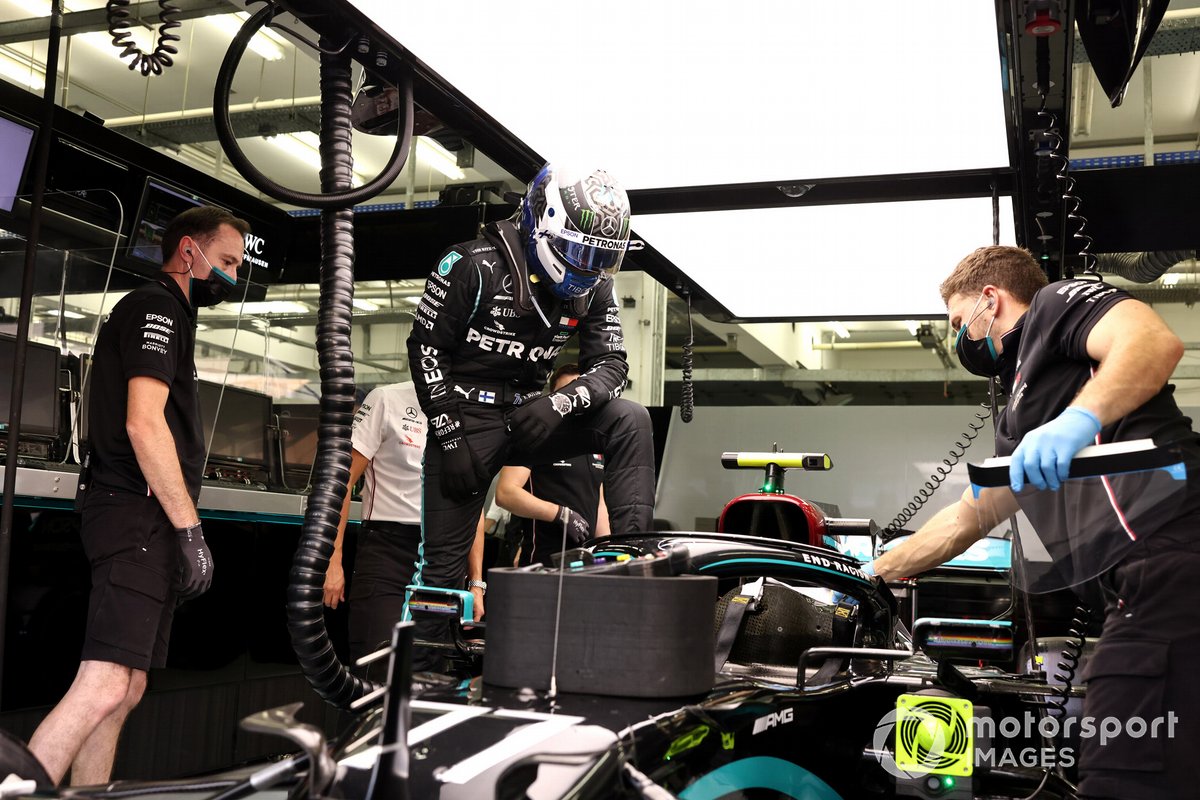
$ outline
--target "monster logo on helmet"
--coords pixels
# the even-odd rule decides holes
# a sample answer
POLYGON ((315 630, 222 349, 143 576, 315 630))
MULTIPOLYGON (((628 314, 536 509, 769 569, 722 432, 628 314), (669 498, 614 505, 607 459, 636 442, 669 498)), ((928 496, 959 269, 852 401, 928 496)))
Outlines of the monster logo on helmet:
POLYGON ((536 273, 547 282, 556 295, 564 299, 585 295, 602 279, 616 274, 630 243, 630 206, 625 190, 602 169, 579 177, 547 163, 530 184, 520 207, 520 227, 526 242, 526 258, 536 273))

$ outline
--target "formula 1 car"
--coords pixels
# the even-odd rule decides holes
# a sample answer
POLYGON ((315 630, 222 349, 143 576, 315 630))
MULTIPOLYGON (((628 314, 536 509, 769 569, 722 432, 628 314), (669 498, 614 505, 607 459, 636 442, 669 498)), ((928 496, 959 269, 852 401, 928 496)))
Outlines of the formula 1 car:
MULTIPOLYGON (((854 560, 818 546, 727 534, 674 533, 616 537, 571 555, 576 564, 556 570, 492 570, 493 605, 515 598, 509 587, 532 598, 518 621, 535 628, 555 619, 555 604, 545 604, 539 585, 564 585, 556 665, 536 669, 521 647, 487 655, 525 668, 525 682, 485 659, 483 677, 452 684, 422 686, 415 700, 405 693, 407 633, 398 628, 387 697, 338 741, 325 772, 341 797, 575 797, 784 797, 788 798, 923 797, 1070 797, 1074 791, 1060 772, 1032 767, 1031 753, 1046 754, 1035 720, 1062 704, 1061 692, 1031 676, 1014 676, 983 664, 1011 656, 1012 634, 1007 623, 929 619, 910 632, 898 623, 892 593, 859 571, 854 560), (656 683, 642 667, 678 642, 645 637, 655 612, 643 608, 643 619, 627 617, 613 593, 613 585, 693 580, 704 575, 716 605, 709 688, 675 697, 671 680, 656 683), (575 615, 592 581, 614 614, 575 615), (1034 719, 1034 727, 1003 738, 988 721, 1003 718, 1034 719), (612 651, 614 630, 624 630, 625 647, 612 651)), ((491 622, 489 636, 518 634, 502 618, 491 622)), ((679 680, 692 681, 694 671, 682 666, 679 680)), ((1061 746, 1062 762, 1071 761, 1071 749, 1061 746)))
MULTIPOLYGON (((905 624, 892 590, 861 571, 859 562, 824 541, 830 530, 870 535, 872 522, 824 519, 819 543, 727 533, 669 532, 610 537, 564 553, 555 567, 495 568, 490 573, 488 640, 458 644, 464 660, 484 656, 481 674, 462 679, 411 673, 412 623, 396 625, 392 646, 368 659, 389 666, 379 688, 355 702, 356 718, 331 744, 317 729, 294 721, 295 707, 272 708, 242 722, 248 730, 285 736, 301 750, 296 756, 183 784, 114 786, 108 796, 134 791, 141 797, 207 790, 224 800, 286 787, 290 797, 383 798, 795 798, 1073 798, 1078 742, 1070 723, 1079 716, 1082 688, 1053 679, 1058 666, 1048 662, 1019 672, 998 666, 1014 662, 1014 627, 1011 620, 928 618, 905 624)), ((414 596, 420 613, 471 616, 462 594, 414 596)))
MULTIPOLYGON (((1007 624, 932 619, 908 631, 898 621, 892 592, 862 573, 853 559, 813 545, 726 534, 673 533, 614 537, 577 555, 574 567, 492 570, 495 612, 508 589, 533 595, 539 616, 508 620, 534 628, 528 638, 537 640, 556 614, 536 590, 562 582, 564 597, 556 664, 529 671, 523 685, 485 658, 483 675, 467 681, 438 681, 410 674, 411 622, 397 625, 385 685, 358 704, 362 715, 330 746, 315 728, 294 722, 294 707, 263 712, 243 721, 246 729, 286 736, 303 751, 291 759, 186 783, 136 787, 142 797, 204 787, 224 799, 262 793, 274 785, 289 785, 290 797, 399 798, 781 797, 785 798, 930 797, 1071 797, 1074 792, 1060 771, 1031 766, 1027 753, 1046 754, 1035 720, 1063 705, 1061 693, 1035 676, 1010 675, 985 663, 1009 658, 1012 641, 1007 624), (674 583, 708 592, 710 629, 689 638, 707 643, 708 664, 675 666, 684 683, 704 672, 703 688, 675 688, 672 674, 654 682, 638 664, 671 662, 652 651, 678 645, 656 639, 654 608, 630 617, 612 593, 618 583, 635 593, 639 584, 670 592, 674 583), (589 584, 609 599, 607 607, 580 614, 572 602, 588 598, 589 584), (1034 719, 1014 736, 987 721, 1002 718, 1034 719)), ((489 635, 518 634, 500 618, 489 627, 489 635)), ((1064 742, 1055 751, 1068 775, 1072 749, 1064 742)))

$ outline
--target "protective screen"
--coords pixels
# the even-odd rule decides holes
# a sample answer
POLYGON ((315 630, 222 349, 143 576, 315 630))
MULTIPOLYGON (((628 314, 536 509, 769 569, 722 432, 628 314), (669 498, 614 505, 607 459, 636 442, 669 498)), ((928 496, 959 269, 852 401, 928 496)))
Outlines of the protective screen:
MULTIPOLYGON (((1015 495, 1007 488, 994 488, 995 480, 971 464, 972 485, 982 525, 994 525, 1010 512, 1019 511, 1013 524, 1020 553, 1020 565, 1014 565, 1014 576, 1022 589, 1035 594, 1076 586, 1100 575, 1121 560, 1140 541, 1180 515, 1187 497, 1188 470, 1181 456, 1168 450, 1145 452, 1161 465, 1138 469, 1121 470, 1120 458, 1101 466, 1081 464, 1079 455, 1072 463, 1072 474, 1057 491, 1039 490, 1029 485, 1015 495), (1102 468, 1100 474, 1077 474, 1102 468)), ((1101 445, 1080 452, 1095 451, 1111 445, 1101 445)), ((989 459, 995 463, 1009 459, 989 459)))

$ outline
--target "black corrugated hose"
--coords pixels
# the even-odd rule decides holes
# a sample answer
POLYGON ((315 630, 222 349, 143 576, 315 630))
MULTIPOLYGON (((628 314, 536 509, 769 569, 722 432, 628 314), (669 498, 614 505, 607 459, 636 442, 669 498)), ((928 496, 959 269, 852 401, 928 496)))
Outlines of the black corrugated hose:
MULTIPOLYGON (((321 396, 317 450, 313 473, 313 484, 289 580, 287 610, 290 637, 302 670, 319 695, 336 706, 344 707, 374 687, 351 675, 335 654, 324 623, 323 588, 326 570, 333 548, 351 464, 350 441, 355 386, 353 356, 351 346, 354 246, 352 209, 321 210, 321 257, 317 344, 321 383, 321 396)), ((350 187, 352 170, 350 109, 352 97, 350 64, 347 56, 320 54, 320 84, 322 111, 320 146, 322 192, 337 192, 350 187)))
POLYGON ((321 258, 317 345, 322 388, 317 445, 310 496, 291 571, 286 606, 291 640, 303 673, 319 696, 341 709, 378 687, 351 675, 335 654, 324 623, 323 589, 325 573, 333 547, 351 463, 350 442, 355 386, 351 339, 354 249, 352 204, 370 198, 388 186, 403 168, 411 141, 413 112, 411 72, 404 77, 405 112, 392 160, 379 176, 360 189, 351 190, 352 161, 350 112, 353 98, 351 64, 346 48, 322 37, 320 45, 321 136, 321 194, 300 193, 277 184, 252 167, 237 146, 227 106, 233 75, 250 39, 276 11, 270 4, 254 14, 235 37, 218 73, 214 95, 214 123, 229 160, 260 190, 286 203, 321 208, 321 258))

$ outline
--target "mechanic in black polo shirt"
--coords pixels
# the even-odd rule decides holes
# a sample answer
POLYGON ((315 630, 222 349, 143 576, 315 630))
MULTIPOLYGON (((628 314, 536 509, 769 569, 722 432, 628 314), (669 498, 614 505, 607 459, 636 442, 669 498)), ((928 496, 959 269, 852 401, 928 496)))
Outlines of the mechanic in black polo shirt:
MULTIPOLYGON (((1068 280, 1049 284, 1031 254, 1020 248, 995 246, 980 248, 961 262, 941 287, 960 362, 972 373, 999 378, 1010 399, 997 420, 996 451, 1001 456, 1012 455, 1009 480, 1014 493, 1027 484, 1057 491, 1067 477, 1071 458, 1086 445, 1150 438, 1158 445, 1177 449, 1191 473, 1196 467, 1200 443, 1172 396, 1174 387, 1166 383, 1183 354, 1182 343, 1153 310, 1116 287, 1094 280, 1068 280)), ((1093 578, 1106 603, 1102 636, 1083 673, 1088 685, 1083 716, 1124 722, 1139 716, 1149 725, 1159 718, 1164 724, 1158 736, 1082 737, 1079 763, 1081 797, 1135 799, 1195 797, 1200 778, 1200 694, 1194 686, 1194 669, 1200 657, 1200 489, 1190 480, 1174 513, 1145 525, 1128 520, 1108 481, 1097 504, 1112 504, 1113 529, 1102 527, 1054 562, 1061 573, 1067 560, 1095 565, 1101 571, 1074 575, 1075 580, 1093 578)), ((975 500, 969 487, 958 502, 940 511, 915 534, 867 566, 884 580, 916 575, 959 554, 1017 508, 1013 493, 991 490, 975 500)))
MULTIPOLYGON (((529 185, 518 212, 518 222, 502 221, 485 226, 482 238, 452 246, 428 278, 408 343, 411 372, 436 445, 426 449, 422 503, 422 557, 414 581, 436 587, 459 589, 489 483, 503 464, 540 462, 583 453, 603 453, 608 469, 607 500, 614 534, 651 530, 655 486, 652 436, 648 412, 640 405, 620 397, 629 371, 612 280, 630 244, 630 205, 625 191, 606 172, 574 173, 546 165, 529 185), (562 347, 578 335, 582 375, 561 389, 544 395, 541 391, 562 347)), ((447 639, 447 625, 418 620, 417 639, 447 639)), ((415 667, 438 668, 419 652, 415 667)))
POLYGON ((80 667, 70 690, 36 730, 29 744, 54 782, 60 781, 70 767, 73 785, 103 784, 109 780, 119 734, 129 712, 141 700, 149 668, 165 666, 168 639, 176 603, 202 594, 212 582, 213 562, 203 537, 196 506, 200 490, 205 453, 194 358, 196 307, 216 304, 231 294, 243 256, 247 223, 216 207, 198 207, 184 212, 168 223, 161 242, 165 262, 157 279, 134 290, 117 303, 99 333, 94 349, 89 408, 90 477, 80 476, 85 485, 81 538, 92 569, 92 587, 80 667))
MULTIPOLYGON (((506 527, 506 537, 520 536, 520 552, 517 565, 524 566, 534 563, 552 564, 552 555, 564 549, 564 531, 566 548, 576 547, 589 538, 609 535, 609 522, 603 496, 604 462, 601 454, 593 452, 529 466, 504 466, 497 479, 496 504, 514 514, 506 527)), ((579 364, 569 363, 556 368, 550 380, 551 391, 557 391, 580 375, 579 364)))

